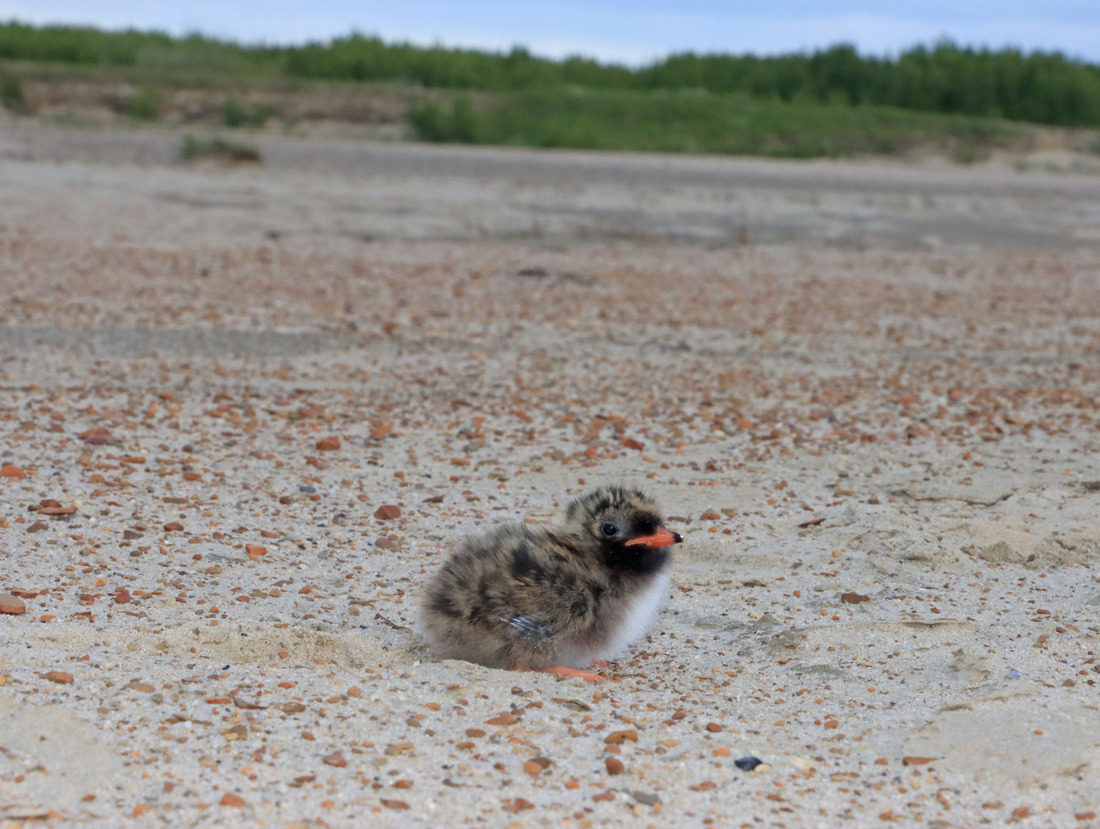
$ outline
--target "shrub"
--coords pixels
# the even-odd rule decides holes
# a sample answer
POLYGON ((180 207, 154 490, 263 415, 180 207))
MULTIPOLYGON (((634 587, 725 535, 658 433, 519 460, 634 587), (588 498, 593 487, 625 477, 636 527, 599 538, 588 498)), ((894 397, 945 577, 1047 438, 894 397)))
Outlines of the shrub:
POLYGON ((153 89, 149 87, 143 87, 135 94, 130 97, 127 102, 127 110, 131 117, 142 120, 156 120, 159 116, 161 102, 159 94, 153 89))
POLYGON ((24 111, 27 107, 27 103, 20 78, 15 75, 5 75, 0 81, 0 105, 11 111, 24 111))
POLYGON ((270 111, 267 107, 259 106, 250 110, 241 105, 235 98, 230 97, 225 100, 222 109, 223 122, 230 128, 247 127, 262 127, 270 116, 270 111))
POLYGON ((203 141, 187 134, 183 140, 180 152, 181 160, 188 161, 206 159, 222 160, 237 163, 261 163, 262 157, 258 149, 242 144, 229 142, 218 138, 203 141))

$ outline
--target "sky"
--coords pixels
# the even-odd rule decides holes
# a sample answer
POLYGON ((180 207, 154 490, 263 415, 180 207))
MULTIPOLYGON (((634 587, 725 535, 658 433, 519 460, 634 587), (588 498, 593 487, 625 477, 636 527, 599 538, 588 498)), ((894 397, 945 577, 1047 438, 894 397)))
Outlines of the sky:
POLYGON ((846 41, 863 53, 888 57, 918 43, 929 44, 945 37, 964 45, 1056 51, 1100 64, 1100 0, 812 0, 651 0, 389 0, 314 0, 310 3, 277 0, 0 0, 0 20, 42 24, 69 23, 110 28, 156 29, 177 35, 195 32, 245 43, 289 44, 329 40, 355 31, 393 41, 502 50, 521 44, 539 55, 558 58, 574 54, 634 65, 683 51, 770 54, 811 50, 846 41))

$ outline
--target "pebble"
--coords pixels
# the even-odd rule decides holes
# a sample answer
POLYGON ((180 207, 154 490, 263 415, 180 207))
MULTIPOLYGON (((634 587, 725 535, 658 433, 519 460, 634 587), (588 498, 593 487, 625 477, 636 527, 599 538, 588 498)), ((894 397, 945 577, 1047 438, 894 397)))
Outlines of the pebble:
POLYGON ((21 598, 11 595, 0 595, 0 614, 17 615, 27 612, 25 603, 21 598))
POLYGON ((551 761, 547 758, 541 757, 535 757, 525 762, 523 767, 525 772, 534 777, 536 777, 551 765, 551 761))
POLYGON ((8 464, 0 467, 0 477, 8 477, 21 479, 26 477, 26 473, 25 470, 15 465, 8 464))
POLYGON ((906 756, 902 758, 902 766, 912 766, 925 765, 933 762, 938 758, 915 756, 906 756))
POLYGON ((341 442, 338 437, 330 436, 323 439, 317 442, 315 447, 317 451, 338 451, 341 447, 341 442))
POLYGON ((745 756, 734 761, 734 764, 740 769, 744 771, 751 771, 764 762, 754 756, 745 756))
POLYGON ((623 730, 612 732, 606 736, 604 740, 605 744, 614 745, 618 745, 626 741, 638 742, 638 734, 636 730, 623 730))
POLYGON ((380 520, 392 520, 400 517, 401 511, 399 507, 395 505, 387 504, 379 507, 374 513, 374 517, 380 520))
POLYGON ((625 769, 623 762, 617 758, 613 757, 607 757, 605 760, 605 766, 609 775, 618 775, 623 773, 625 769))
POLYGON ((108 429, 100 427, 87 430, 77 436, 86 443, 94 445, 109 445, 117 442, 108 429))
POLYGON ((241 796, 234 793, 227 792, 222 797, 219 805, 237 808, 245 806, 246 802, 241 796))
POLYGON ((56 683, 63 684, 69 684, 73 683, 74 679, 72 675, 66 672, 60 671, 50 671, 43 675, 43 678, 56 683))
POLYGON ((341 751, 322 756, 322 762, 328 765, 340 768, 346 767, 347 762, 341 751))

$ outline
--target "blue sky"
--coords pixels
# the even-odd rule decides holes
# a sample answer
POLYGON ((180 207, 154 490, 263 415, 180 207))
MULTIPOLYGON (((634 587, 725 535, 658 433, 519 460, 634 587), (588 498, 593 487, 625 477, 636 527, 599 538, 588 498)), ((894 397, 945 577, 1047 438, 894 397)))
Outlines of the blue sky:
POLYGON ((678 51, 773 54, 827 46, 841 41, 854 43, 861 52, 888 56, 916 43, 931 43, 944 36, 966 45, 1056 50, 1100 64, 1100 0, 868 0, 845 2, 818 0, 721 2, 717 0, 459 0, 402 0, 387 2, 319 0, 309 3, 261 0, 0 0, 0 20, 89 24, 109 28, 155 28, 177 34, 195 32, 247 42, 295 43, 328 39, 354 31, 425 45, 436 43, 503 50, 520 43, 540 55, 556 57, 579 53, 605 60, 637 64, 678 51))

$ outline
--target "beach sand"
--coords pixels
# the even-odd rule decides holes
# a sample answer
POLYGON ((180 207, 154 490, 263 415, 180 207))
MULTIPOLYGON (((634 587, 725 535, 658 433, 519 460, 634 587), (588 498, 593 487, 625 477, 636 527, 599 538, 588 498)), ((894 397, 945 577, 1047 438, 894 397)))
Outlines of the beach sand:
POLYGON ((172 130, 73 130, 0 123, 0 534, 6 566, 0 591, 21 597, 25 613, 0 617, 0 820, 84 825, 313 826, 387 825, 658 826, 1100 826, 1100 175, 1014 169, 1011 163, 793 162, 459 148, 261 137, 262 165, 181 164, 172 130), (423 583, 463 536, 505 520, 551 521, 570 497, 610 480, 640 485, 657 497, 680 533, 668 599, 652 630, 593 684, 435 660, 417 630, 423 583))

